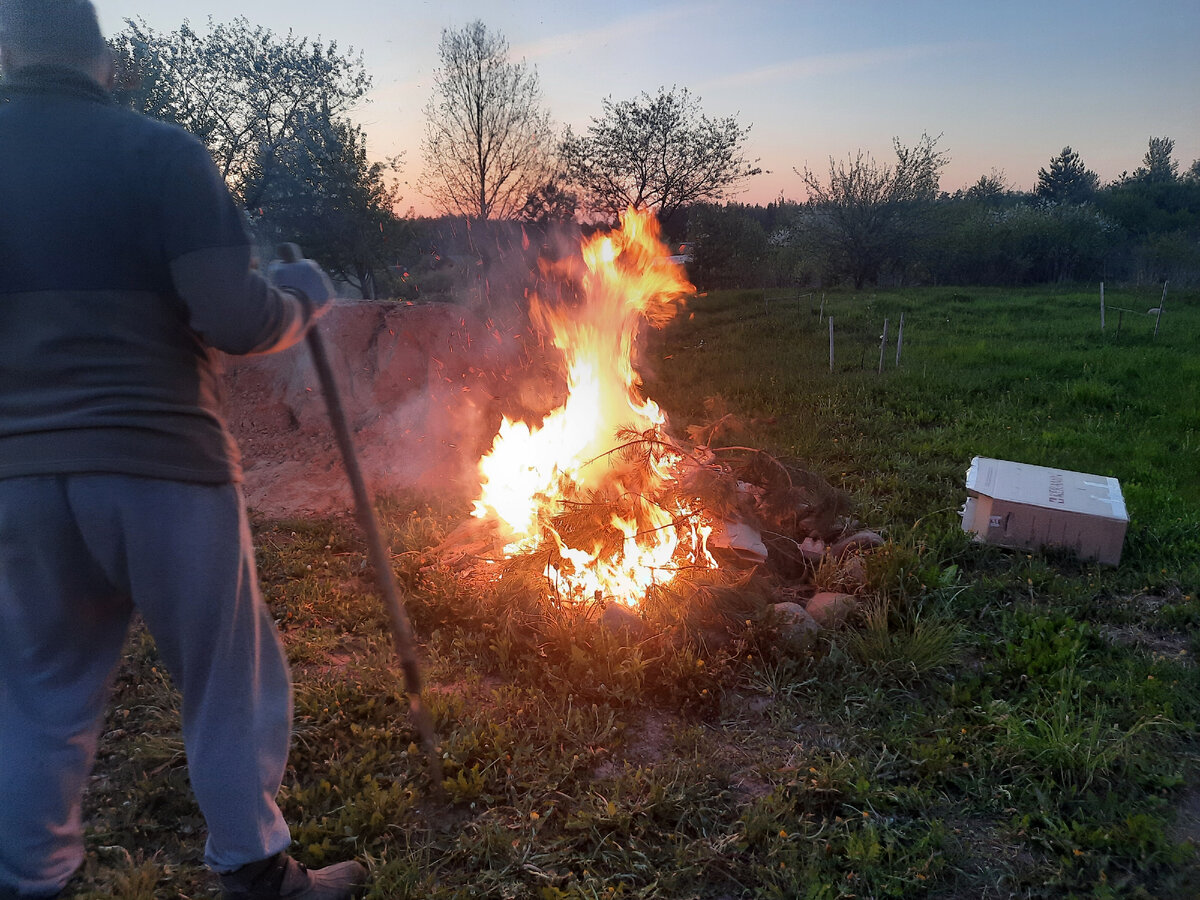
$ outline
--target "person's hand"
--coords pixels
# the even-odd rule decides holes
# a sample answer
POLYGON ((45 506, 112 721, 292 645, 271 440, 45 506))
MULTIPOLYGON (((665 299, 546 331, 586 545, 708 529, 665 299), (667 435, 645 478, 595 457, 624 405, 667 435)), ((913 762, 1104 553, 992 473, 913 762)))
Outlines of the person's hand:
POLYGON ((282 289, 299 295, 301 299, 310 304, 318 315, 326 311, 334 296, 334 288, 328 276, 316 262, 300 256, 299 249, 294 245, 282 245, 288 249, 286 253, 281 252, 282 259, 274 261, 268 266, 267 275, 272 284, 282 289))

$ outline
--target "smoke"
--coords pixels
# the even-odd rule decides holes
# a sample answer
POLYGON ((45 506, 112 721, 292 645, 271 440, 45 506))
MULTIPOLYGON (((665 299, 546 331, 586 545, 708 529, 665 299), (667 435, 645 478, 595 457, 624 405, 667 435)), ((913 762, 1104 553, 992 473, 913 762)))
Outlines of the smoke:
MULTIPOLYGON (((410 491, 467 497, 479 487, 475 468, 499 426, 498 375, 511 366, 511 354, 476 315, 457 305, 338 301, 320 322, 326 346, 369 487, 376 493, 410 491)), ((311 360, 302 346, 281 354, 228 361, 227 382, 229 427, 242 448, 249 505, 268 515, 321 514, 348 510, 352 501, 328 421, 328 415, 311 360)))
MULTIPOLYGON (((567 398, 562 354, 530 323, 530 298, 571 305, 582 301, 578 280, 562 274, 582 270, 580 251, 584 230, 578 225, 523 226, 517 223, 446 223, 434 236, 441 254, 465 261, 470 273, 450 304, 338 300, 320 324, 369 486, 377 493, 416 492, 469 499, 479 491, 478 462, 491 448, 503 416, 537 425, 567 398)), ((351 509, 352 500, 332 436, 317 377, 304 347, 281 354, 228 361, 229 424, 242 449, 249 505, 268 515, 323 514, 351 509)))
POLYGON ((510 418, 536 422, 565 400, 566 388, 561 355, 530 320, 530 305, 535 295, 553 302, 571 302, 576 299, 564 294, 561 280, 549 274, 551 268, 572 257, 578 260, 583 230, 573 223, 466 222, 462 220, 446 220, 430 235, 439 255, 466 272, 456 282, 452 301, 474 313, 497 342, 497 355, 487 361, 496 380, 495 411, 510 418))

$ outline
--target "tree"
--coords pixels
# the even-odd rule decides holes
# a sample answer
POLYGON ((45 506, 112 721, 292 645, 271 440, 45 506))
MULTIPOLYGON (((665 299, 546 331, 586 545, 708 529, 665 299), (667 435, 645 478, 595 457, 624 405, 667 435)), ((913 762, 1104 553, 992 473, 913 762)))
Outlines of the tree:
POLYGON ((826 251, 832 272, 849 274, 859 290, 868 280, 877 280, 887 264, 899 261, 909 247, 923 235, 926 208, 938 197, 940 174, 950 157, 937 148, 938 138, 924 134, 911 149, 892 139, 897 161, 894 167, 878 163, 863 150, 841 162, 831 157, 826 181, 807 168, 801 174, 810 197, 803 219, 806 233, 826 251))
POLYGON ((1082 203, 1091 200, 1095 195, 1099 186, 1099 179, 1096 173, 1087 169, 1078 153, 1069 146, 1065 146, 1059 155, 1051 158, 1049 170, 1042 168, 1038 170, 1038 182, 1034 192, 1039 198, 1055 203, 1082 203))
POLYGON ((618 102, 604 100, 602 117, 593 118, 585 133, 577 136, 568 128, 559 146, 568 182, 580 190, 585 207, 613 221, 627 208, 653 209, 664 223, 683 206, 699 202, 714 202, 725 198, 741 181, 762 171, 744 157, 744 146, 751 126, 742 127, 734 117, 710 118, 701 112, 699 102, 686 88, 660 89, 655 97, 644 93, 637 99, 618 102))
POLYGON ((964 190, 955 193, 956 199, 964 199, 990 206, 1001 204, 1012 190, 1005 174, 1002 170, 993 169, 988 175, 983 175, 972 185, 964 190))
POLYGON ((1176 182, 1178 175, 1178 163, 1173 160, 1174 140, 1166 137, 1150 137, 1148 148, 1143 160, 1143 165, 1134 171, 1133 178, 1147 183, 1164 184, 1176 182))
POLYGON ((941 136, 933 137, 923 133, 917 143, 911 148, 903 146, 897 137, 893 137, 893 147, 897 157, 897 163, 894 173, 893 199, 902 202, 930 202, 938 198, 941 171, 949 161, 949 154, 936 148, 941 136))
POLYGON ((369 162, 362 128, 347 121, 319 117, 305 125, 303 140, 288 145, 281 151, 277 173, 261 191, 260 226, 278 241, 296 241, 315 260, 343 276, 366 297, 375 299, 380 274, 395 261, 399 251, 410 242, 409 224, 394 214, 400 199, 395 179, 387 176, 396 170, 400 161, 369 162))
POLYGON ((325 44, 289 34, 282 39, 261 26, 252 26, 241 16, 229 23, 210 24, 208 34, 199 34, 186 23, 167 35, 156 32, 140 20, 126 20, 126 29, 112 40, 118 66, 121 100, 142 113, 181 125, 206 143, 223 177, 248 210, 256 209, 271 186, 285 148, 303 139, 305 130, 315 121, 332 122, 349 111, 371 86, 360 56, 342 54, 335 42, 325 44))
POLYGON ((549 115, 541 109, 541 94, 536 69, 508 60, 509 45, 499 32, 492 32, 478 19, 458 30, 444 29, 439 46, 441 68, 434 72, 435 93, 425 110, 427 124, 423 147, 425 167, 422 190, 445 213, 462 215, 472 219, 512 219, 522 208, 530 194, 546 181, 552 140, 549 115))
POLYGON ((563 188, 556 179, 549 179, 529 195, 519 217, 523 221, 544 225, 553 222, 567 222, 573 219, 578 208, 578 199, 576 194, 563 188))
POLYGON ((135 20, 111 41, 118 66, 118 97, 133 109, 187 128, 207 145, 230 188, 246 209, 260 240, 296 240, 312 258, 373 297, 377 277, 406 233, 406 226, 393 212, 400 199, 394 182, 387 177, 398 163, 368 162, 364 132, 344 116, 371 85, 359 56, 342 54, 335 43, 324 44, 288 35, 284 39, 240 17, 229 24, 212 24, 207 34, 199 34, 186 23, 174 32, 162 34, 135 20))

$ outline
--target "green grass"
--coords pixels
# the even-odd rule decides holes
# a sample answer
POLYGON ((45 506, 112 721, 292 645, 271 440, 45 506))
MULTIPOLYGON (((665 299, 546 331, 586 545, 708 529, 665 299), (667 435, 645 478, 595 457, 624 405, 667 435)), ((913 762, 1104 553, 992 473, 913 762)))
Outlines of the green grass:
MULTIPOLYGON (((716 395, 753 424, 737 441, 802 460, 851 492, 855 514, 889 539, 867 562, 871 602, 849 630, 782 647, 759 617, 671 623, 669 597, 651 634, 633 642, 539 601, 518 584, 481 589, 428 553, 461 518, 463 509, 396 497, 380 506, 424 654, 447 779, 440 797, 428 782, 356 532, 347 522, 260 522, 257 537, 265 593, 283 630, 296 675, 296 742, 282 798, 301 860, 314 864, 358 854, 372 862, 374 898, 597 898, 1082 897, 1191 898, 1200 894, 1195 828, 1200 779, 1195 731, 1200 709, 1200 414, 1197 397, 1200 296, 1170 293, 1159 337, 1141 315, 1099 334, 1098 294, 1072 290, 930 289, 824 297, 839 342, 832 375, 819 296, 764 304, 761 292, 730 292, 695 299, 690 312, 646 344, 648 392, 665 405, 677 427, 704 420, 704 398, 716 395), (957 526, 966 465, 978 454, 1111 474, 1121 479, 1132 519, 1121 567, 1108 569, 1061 555, 1008 552, 970 542, 957 526), (877 373, 883 317, 892 337, 904 311, 904 359, 877 373)), ((200 861, 204 826, 187 791, 172 690, 145 635, 136 634, 123 665, 87 807, 89 856, 74 897, 213 897, 200 861)), ((1108 303, 1136 309, 1157 305, 1160 292, 1108 290, 1108 303)))
MULTIPOLYGON (((1194 294, 1169 295, 1159 337, 1153 337, 1154 317, 1126 315, 1118 337, 1111 312, 1106 333, 1099 330, 1098 292, 958 289, 825 296, 824 313, 834 317, 835 374, 828 373, 828 330, 819 320, 820 296, 773 302, 765 308, 758 292, 724 293, 694 300, 695 319, 672 331, 663 361, 655 360, 649 390, 686 398, 678 412, 688 418, 701 415, 700 398, 717 392, 748 415, 777 417, 777 424, 761 437, 776 450, 808 460, 837 476, 870 507, 897 521, 913 521, 945 507, 960 506, 959 489, 970 458, 981 455, 1115 475, 1120 479, 1132 512, 1131 546, 1138 561, 1196 565, 1196 512, 1200 497, 1200 358, 1193 352, 1200 334, 1200 299, 1194 294), (895 340, 900 314, 905 315, 901 367, 895 367, 895 340), (886 317, 890 326, 882 376, 878 374, 880 337, 886 317)), ((1107 302, 1142 309, 1158 304, 1160 288, 1124 293, 1108 289, 1107 302)))

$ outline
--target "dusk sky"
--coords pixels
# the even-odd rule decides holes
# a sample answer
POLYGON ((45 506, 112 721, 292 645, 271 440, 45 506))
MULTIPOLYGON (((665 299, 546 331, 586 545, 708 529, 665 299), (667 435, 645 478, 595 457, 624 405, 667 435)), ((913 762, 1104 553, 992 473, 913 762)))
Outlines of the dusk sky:
POLYGON ((766 172, 748 181, 738 201, 765 203, 780 196, 803 201, 804 189, 793 168, 826 171, 830 155, 842 159, 859 148, 890 164, 892 136, 911 146, 924 132, 943 135, 940 145, 952 158, 942 177, 943 191, 964 187, 995 168, 1017 189, 1033 188, 1038 168, 1069 144, 1105 182, 1140 164, 1150 135, 1174 138, 1181 170, 1200 156, 1200 0, 987 0, 811 0, 713 0, 709 2, 535 2, 531 0, 436 0, 432 2, 257 0, 96 0, 106 34, 121 30, 125 18, 140 17, 157 30, 171 31, 187 19, 196 28, 242 15, 277 32, 322 38, 362 52, 374 89, 353 116, 365 127, 373 157, 405 153, 403 206, 430 211, 417 189, 422 163, 420 145, 441 32, 478 18, 509 40, 513 57, 536 66, 546 107, 560 127, 569 123, 578 132, 602 112, 602 99, 624 100, 671 85, 688 86, 710 117, 733 115, 752 128, 746 150, 766 172))

